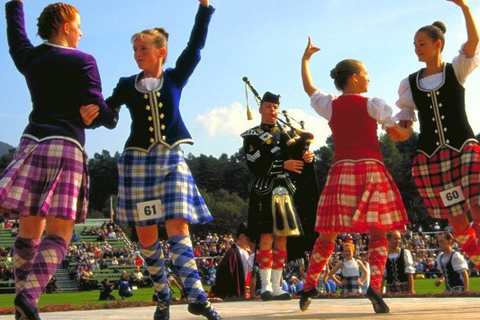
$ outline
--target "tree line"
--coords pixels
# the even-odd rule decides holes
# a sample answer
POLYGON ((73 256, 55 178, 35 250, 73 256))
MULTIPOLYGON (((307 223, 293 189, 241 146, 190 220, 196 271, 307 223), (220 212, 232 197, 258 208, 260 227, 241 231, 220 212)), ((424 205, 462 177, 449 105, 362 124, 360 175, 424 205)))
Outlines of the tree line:
MULTIPOLYGON (((233 233, 240 222, 246 220, 248 208, 248 185, 250 178, 250 173, 246 164, 242 147, 236 153, 230 156, 223 154, 219 158, 204 155, 196 156, 188 153, 186 160, 199 189, 203 196, 213 216, 214 220, 206 225, 200 226, 193 226, 193 232, 202 235, 208 232, 227 233, 233 233)), ((407 142, 395 143, 385 134, 379 137, 380 146, 385 164, 396 183, 401 194, 411 224, 421 224, 425 226, 433 223, 415 187, 411 173, 412 160, 415 155, 418 136, 416 132, 407 142)), ((115 209, 116 197, 118 186, 117 158, 121 155, 117 152, 111 156, 109 151, 104 150, 100 153, 96 153, 88 160, 90 175, 90 199, 88 217, 95 218, 108 218, 110 214, 110 202, 113 197, 113 209, 115 209)), ((314 165, 320 191, 325 184, 328 171, 332 164, 334 152, 333 138, 329 136, 325 145, 314 151, 316 158, 314 165)), ((9 164, 14 154, 14 149, 0 158, 0 173, 9 164)), ((480 139, 480 133, 476 138, 480 139)))

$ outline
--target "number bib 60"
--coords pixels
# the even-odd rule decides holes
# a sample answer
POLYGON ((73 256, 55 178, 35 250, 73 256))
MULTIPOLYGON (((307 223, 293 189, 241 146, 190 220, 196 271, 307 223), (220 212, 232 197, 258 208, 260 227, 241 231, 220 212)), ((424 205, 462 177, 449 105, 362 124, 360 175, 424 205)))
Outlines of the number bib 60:
POLYGON ((440 192, 440 195, 445 207, 458 203, 465 200, 465 197, 462 190, 460 186, 457 186, 440 192))

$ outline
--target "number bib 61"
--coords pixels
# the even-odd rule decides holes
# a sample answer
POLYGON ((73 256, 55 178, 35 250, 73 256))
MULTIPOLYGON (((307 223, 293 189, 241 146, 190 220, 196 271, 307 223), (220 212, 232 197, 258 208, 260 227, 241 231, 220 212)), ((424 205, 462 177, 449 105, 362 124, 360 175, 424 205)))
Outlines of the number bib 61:
POLYGON ((458 203, 465 200, 465 197, 462 190, 460 186, 457 186, 440 192, 440 195, 445 207, 458 203))
POLYGON ((148 201, 137 203, 137 207, 138 215, 140 221, 154 220, 161 216, 162 212, 161 207, 162 209, 162 205, 160 200, 150 200, 152 201, 148 201))

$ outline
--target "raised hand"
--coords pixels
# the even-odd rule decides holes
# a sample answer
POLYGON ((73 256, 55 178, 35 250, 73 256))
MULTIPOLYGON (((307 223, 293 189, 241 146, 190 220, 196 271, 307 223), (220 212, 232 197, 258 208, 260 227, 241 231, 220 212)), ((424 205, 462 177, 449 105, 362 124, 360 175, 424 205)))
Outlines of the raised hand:
POLYGON ((209 0, 198 0, 202 5, 208 8, 209 6, 209 0))
POLYGON ((303 58, 305 60, 309 60, 313 54, 321 50, 321 48, 313 46, 312 43, 311 39, 312 38, 308 37, 308 41, 307 46, 304 53, 303 58))

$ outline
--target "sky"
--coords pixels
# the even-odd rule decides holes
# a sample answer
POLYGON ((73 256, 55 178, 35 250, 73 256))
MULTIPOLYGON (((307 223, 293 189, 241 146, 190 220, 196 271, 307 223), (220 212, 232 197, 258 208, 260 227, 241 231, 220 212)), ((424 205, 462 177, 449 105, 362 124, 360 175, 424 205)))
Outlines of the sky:
MULTIPOLYGON (((464 19, 460 8, 447 0, 363 0, 211 0, 210 4, 216 9, 211 21, 206 45, 200 62, 184 90, 180 105, 182 116, 195 142, 193 146, 181 145, 186 154, 214 156, 232 155, 242 147, 240 133, 260 123, 258 107, 249 92, 249 100, 254 116, 253 121, 247 121, 245 87, 242 79, 245 75, 262 96, 266 90, 282 95, 280 107, 296 119, 305 121, 306 129, 316 136, 311 148, 315 150, 324 144, 330 132, 327 122, 312 110, 308 96, 303 91, 300 73, 300 62, 309 36, 322 50, 313 56, 310 65, 314 84, 328 93, 338 93, 329 75, 331 70, 340 60, 351 58, 363 61, 370 77, 370 91, 364 96, 382 98, 397 111, 395 104, 400 81, 423 66, 417 59, 413 46, 414 33, 421 27, 441 19, 447 26, 446 43, 442 58, 449 63, 467 39, 464 19)), ((172 67, 188 40, 198 6, 198 0, 113 0, 73 0, 69 2, 80 10, 83 35, 78 49, 93 55, 98 62, 105 99, 109 96, 120 78, 140 72, 134 60, 130 38, 135 32, 154 27, 165 27, 170 34, 168 59, 164 68, 172 67)), ((4 18, 0 23, 0 141, 17 146, 31 110, 30 98, 23 76, 16 70, 8 52, 4 18)), ((99 128, 87 131, 86 151, 90 156, 106 150, 113 154, 122 150, 130 128, 130 115, 124 106, 120 112, 120 120, 116 129, 99 128)), ((480 106, 480 70, 475 70, 466 81, 467 113, 474 132, 480 133, 480 117, 476 114, 480 106)), ((54 1, 24 0, 27 32, 32 43, 38 46, 42 41, 36 34, 36 20, 44 7, 54 1)), ((469 5, 480 28, 480 2, 468 0, 469 5)))

